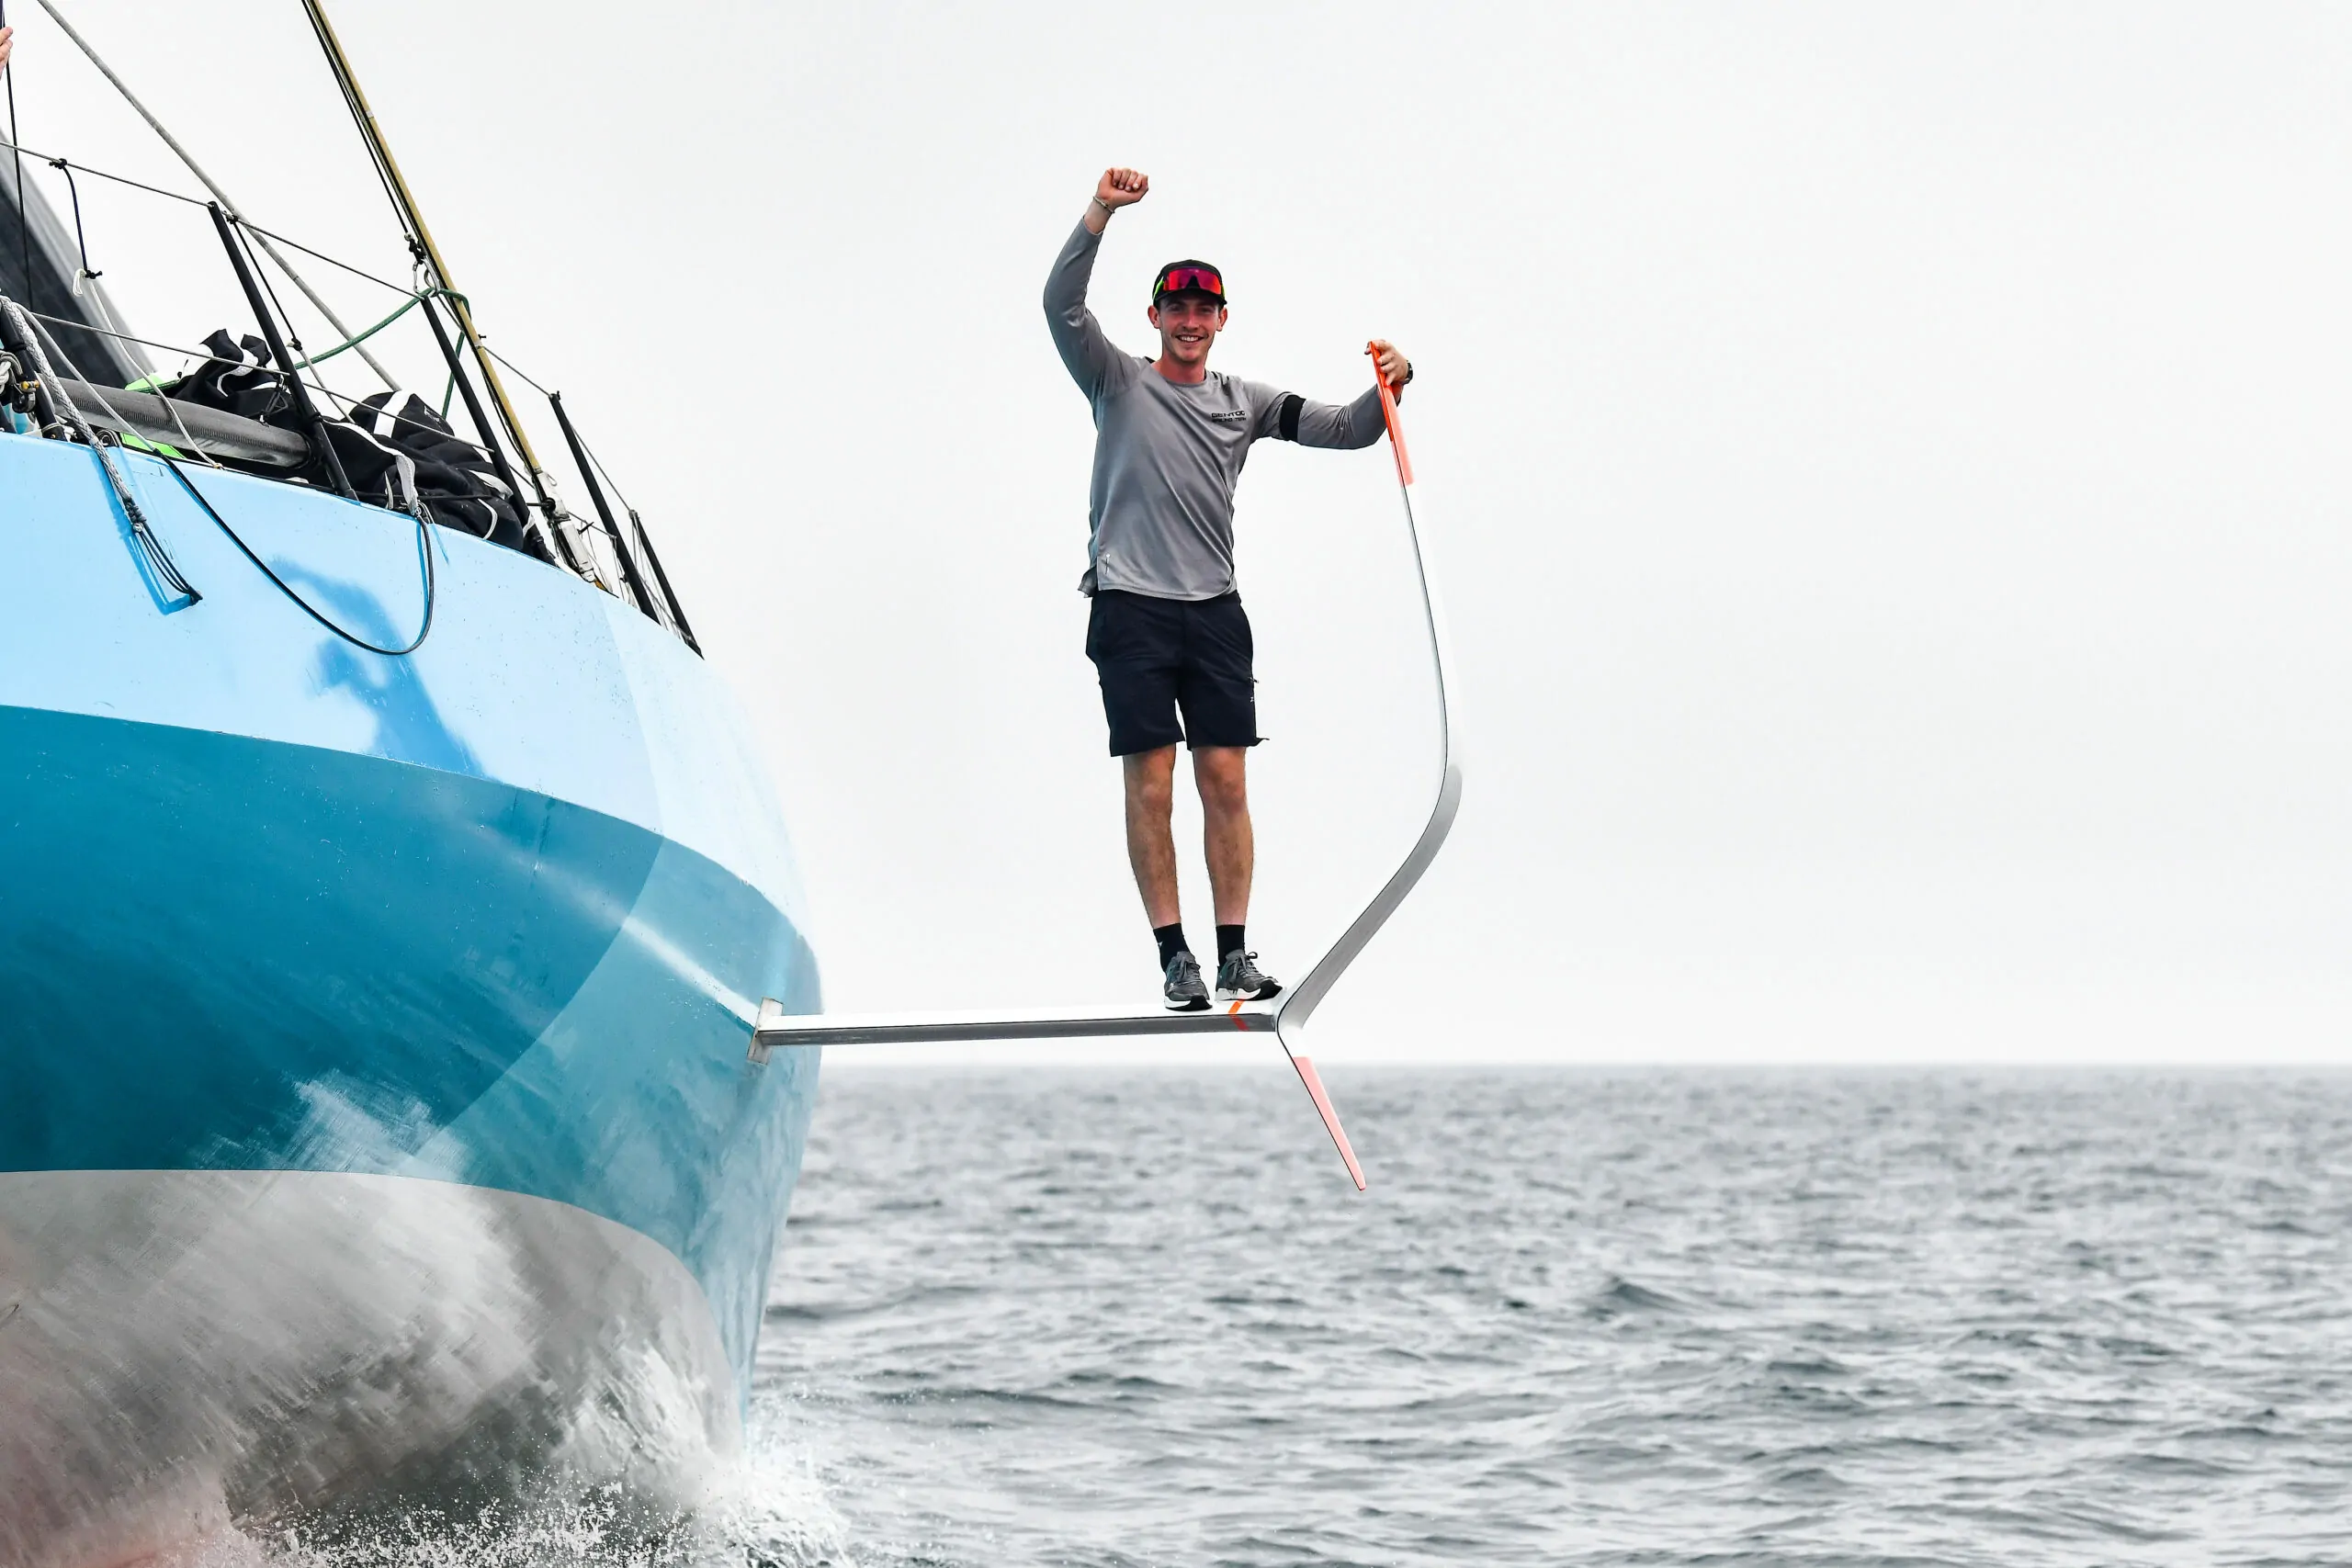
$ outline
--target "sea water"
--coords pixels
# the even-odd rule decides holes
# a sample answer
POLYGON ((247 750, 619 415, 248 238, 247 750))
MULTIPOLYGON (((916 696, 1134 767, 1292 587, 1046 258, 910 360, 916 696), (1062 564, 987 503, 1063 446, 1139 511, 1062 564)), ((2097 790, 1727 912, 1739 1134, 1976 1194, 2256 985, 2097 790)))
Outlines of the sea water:
POLYGON ((1280 1058, 1265 1071, 944 1074, 829 1066, 809 1157, 778 1258, 757 1375, 753 1450, 697 1517, 653 1539, 616 1528, 625 1499, 528 1518, 416 1520, 411 1537, 271 1555, 366 1566, 617 1562, 1005 1568, 1050 1565, 2345 1562, 2352 1543, 2352 1076, 1345 1069, 1327 1074, 1374 1185, 1358 1195, 1280 1058))

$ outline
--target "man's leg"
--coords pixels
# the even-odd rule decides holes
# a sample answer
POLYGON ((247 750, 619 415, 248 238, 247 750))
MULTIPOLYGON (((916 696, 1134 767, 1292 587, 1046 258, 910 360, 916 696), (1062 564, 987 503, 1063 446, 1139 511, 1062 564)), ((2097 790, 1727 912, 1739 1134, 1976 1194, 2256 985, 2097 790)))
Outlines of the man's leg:
POLYGON ((1220 1001, 1261 999, 1278 994, 1282 987, 1257 969, 1247 949, 1246 925, 1254 872, 1254 840, 1247 794, 1246 769, 1250 749, 1257 743, 1253 637, 1238 593, 1186 605, 1186 656, 1176 694, 1193 749, 1195 784, 1204 807, 1204 850, 1216 905, 1216 998, 1220 1001))
POLYGON ((1198 961, 1190 952, 1180 925, 1178 885, 1171 827, 1174 746, 1123 754, 1126 834, 1131 865, 1159 948, 1163 975, 1163 1004, 1172 1010, 1193 1011, 1209 1007, 1208 992, 1198 961))
POLYGON ((1172 745, 1123 756, 1126 842, 1132 867, 1149 924, 1156 929, 1176 924, 1180 920, 1177 874, 1171 827, 1172 781, 1175 750, 1172 745))
POLYGON ((1204 812, 1205 857, 1214 896, 1216 923, 1221 926, 1241 926, 1246 922, 1254 867, 1254 842, 1245 782, 1248 748, 1204 746, 1193 750, 1193 768, 1204 812))
POLYGON ((1205 853, 1215 897, 1216 928, 1216 975, 1215 995, 1216 1001, 1260 1000, 1278 995, 1283 987, 1259 970, 1247 948, 1245 929, 1254 866, 1254 841, 1246 790, 1247 747, 1202 747, 1194 749, 1194 773, 1204 808, 1205 853))

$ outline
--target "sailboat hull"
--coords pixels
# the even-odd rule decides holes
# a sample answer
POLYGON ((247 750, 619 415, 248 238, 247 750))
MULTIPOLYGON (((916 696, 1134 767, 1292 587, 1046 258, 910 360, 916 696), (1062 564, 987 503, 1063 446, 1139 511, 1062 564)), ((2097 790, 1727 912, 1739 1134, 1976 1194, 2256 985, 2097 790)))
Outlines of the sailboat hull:
POLYGON ((137 1495, 191 1495, 247 1519, 406 1483, 508 1485, 526 1471, 667 1483, 737 1442, 774 1241, 797 1169, 816 1087, 817 1053, 746 1054, 761 997, 813 1012, 819 994, 780 817, 742 719, 703 662, 626 605, 525 558, 315 491, 209 471, 194 480, 286 586, 270 583, 154 458, 117 453, 163 547, 202 599, 177 604, 144 561, 90 451, 0 436, 0 1495, 52 1502, 3 1561, 137 1495), (368 653, 307 614, 292 594, 360 640, 397 647, 432 607, 432 632, 408 658, 368 653))

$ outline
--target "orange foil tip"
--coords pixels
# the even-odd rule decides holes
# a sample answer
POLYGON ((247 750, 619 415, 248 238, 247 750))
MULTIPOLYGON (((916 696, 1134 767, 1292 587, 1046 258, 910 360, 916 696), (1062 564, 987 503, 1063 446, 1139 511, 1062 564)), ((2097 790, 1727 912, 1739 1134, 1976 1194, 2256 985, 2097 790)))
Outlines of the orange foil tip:
POLYGON ((1366 1182, 1356 1156, 1319 1077, 1308 1057, 1293 1054, 1291 1059, 1303 1083, 1307 1089, 1321 1118, 1359 1191, 1366 1190, 1366 1182))

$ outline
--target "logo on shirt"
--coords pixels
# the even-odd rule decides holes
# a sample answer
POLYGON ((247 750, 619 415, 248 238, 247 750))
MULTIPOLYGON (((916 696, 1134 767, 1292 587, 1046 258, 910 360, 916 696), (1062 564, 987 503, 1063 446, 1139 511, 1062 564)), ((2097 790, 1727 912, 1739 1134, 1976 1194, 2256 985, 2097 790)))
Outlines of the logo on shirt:
POLYGON ((1245 423, 1250 418, 1248 410, 1230 410, 1207 412, 1206 417, 1213 422, 1234 423, 1245 423))

